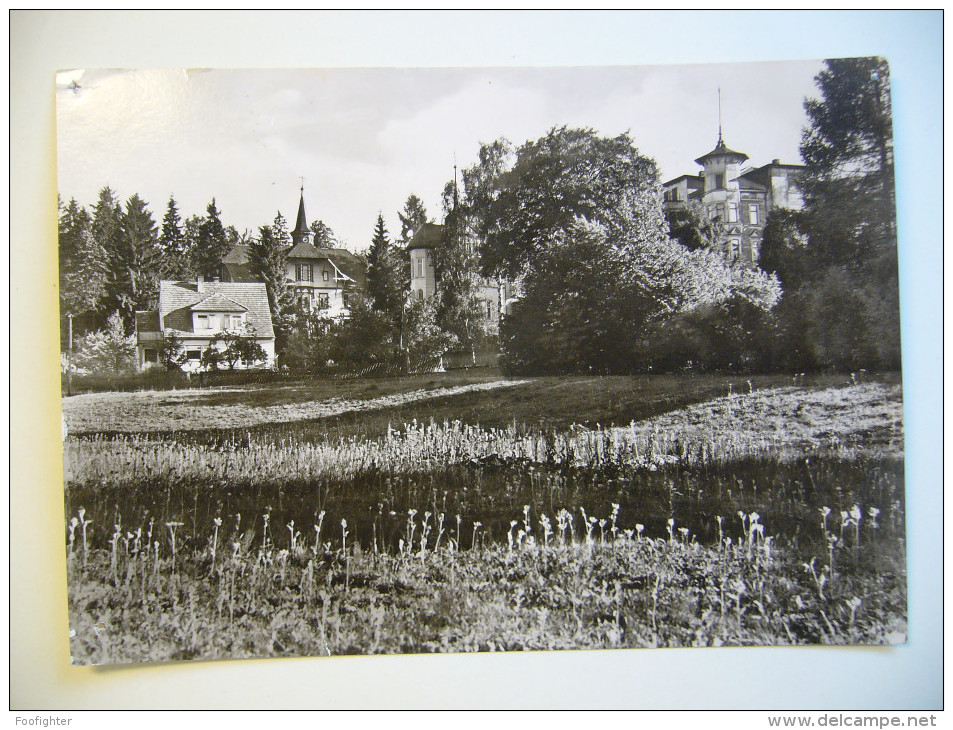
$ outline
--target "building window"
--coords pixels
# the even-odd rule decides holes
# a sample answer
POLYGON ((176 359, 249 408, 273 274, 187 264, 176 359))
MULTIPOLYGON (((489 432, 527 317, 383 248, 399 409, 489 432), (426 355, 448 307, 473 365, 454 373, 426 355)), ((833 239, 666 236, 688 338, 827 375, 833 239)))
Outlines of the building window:
POLYGON ((186 351, 187 360, 192 361, 196 361, 200 360, 201 355, 201 351, 197 349, 190 349, 186 351))
POLYGON ((418 257, 417 261, 418 267, 418 275, 417 273, 418 278, 422 278, 424 276, 423 271, 423 258, 419 257, 418 257))
POLYGON ((730 223, 738 223, 738 207, 736 203, 728 203, 728 212, 727 221, 730 223))
POLYGON ((310 310, 311 306, 311 300, 310 296, 306 294, 301 294, 303 295, 299 295, 299 302, 302 309, 306 310, 310 310))
POLYGON ((298 281, 307 282, 313 282, 313 269, 311 264, 299 264, 296 268, 296 276, 298 281))
POLYGON ((716 173, 715 176, 715 186, 714 184, 715 189, 721 189, 725 187, 725 177, 724 173, 716 173))
POLYGON ((228 316, 229 322, 229 329, 237 330, 242 328, 243 322, 243 318, 241 314, 233 315, 228 316))
POLYGON ((749 224, 754 225, 759 225, 758 206, 755 204, 749 204, 748 208, 749 224))
POLYGON ((317 296, 317 305, 318 309, 327 309, 329 306, 329 295, 325 293, 319 293, 317 296))
POLYGON ((146 349, 144 352, 144 363, 158 363, 158 354, 156 350, 146 349))
POLYGON ((350 299, 349 298, 348 292, 342 292, 341 299, 342 297, 342 305, 344 308, 348 308, 349 306, 350 299))
POLYGON ((329 273, 327 269, 324 269, 322 272, 323 281, 329 281, 329 273))

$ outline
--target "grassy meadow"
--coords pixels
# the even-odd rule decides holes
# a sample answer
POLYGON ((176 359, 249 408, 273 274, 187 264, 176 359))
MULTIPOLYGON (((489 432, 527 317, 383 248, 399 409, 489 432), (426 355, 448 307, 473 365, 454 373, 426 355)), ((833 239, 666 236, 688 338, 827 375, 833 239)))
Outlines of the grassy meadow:
POLYGON ((902 392, 897 376, 664 376, 507 379, 489 370, 412 377, 151 393, 97 394, 64 399, 68 570, 72 653, 75 663, 361 653, 820 643, 892 644, 906 640, 902 392))

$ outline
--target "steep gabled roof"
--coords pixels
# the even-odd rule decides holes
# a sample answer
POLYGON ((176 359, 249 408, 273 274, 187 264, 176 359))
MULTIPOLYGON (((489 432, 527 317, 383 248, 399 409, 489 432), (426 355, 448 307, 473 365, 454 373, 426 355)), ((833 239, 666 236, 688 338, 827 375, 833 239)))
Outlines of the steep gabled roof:
POLYGON ((216 292, 190 307, 191 311, 222 312, 247 312, 248 308, 229 297, 227 297, 220 293, 216 292))
POLYGON ((335 266, 340 271, 354 282, 358 287, 363 288, 366 286, 366 266, 363 260, 348 250, 341 248, 328 248, 323 250, 335 266))
MULTIPOLYGON (((246 311, 246 321, 254 330, 257 337, 264 338, 274 338, 274 330, 265 285, 261 283, 208 282, 201 284, 201 292, 196 282, 169 281, 160 281, 159 294, 159 315, 162 328, 173 329, 185 333, 193 332, 192 313, 197 305, 205 305, 217 295, 224 307, 230 300, 232 309, 216 309, 213 311, 246 311), (245 309, 234 309, 235 304, 245 309)), ((206 305, 204 310, 209 311, 206 305)))

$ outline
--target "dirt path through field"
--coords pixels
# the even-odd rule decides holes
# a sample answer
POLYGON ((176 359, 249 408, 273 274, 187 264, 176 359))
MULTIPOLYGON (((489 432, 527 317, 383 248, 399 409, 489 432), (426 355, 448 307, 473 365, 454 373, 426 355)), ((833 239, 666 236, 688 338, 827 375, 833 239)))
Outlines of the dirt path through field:
POLYGON ((488 382, 411 391, 366 399, 333 399, 267 406, 251 406, 244 404, 220 404, 213 407, 203 407, 186 391, 171 392, 151 391, 147 392, 92 394, 63 399, 63 411, 69 433, 77 434, 106 431, 138 433, 160 431, 250 427, 270 423, 282 423, 323 418, 350 412, 376 410, 425 400, 518 386, 531 381, 525 380, 500 380, 488 382))

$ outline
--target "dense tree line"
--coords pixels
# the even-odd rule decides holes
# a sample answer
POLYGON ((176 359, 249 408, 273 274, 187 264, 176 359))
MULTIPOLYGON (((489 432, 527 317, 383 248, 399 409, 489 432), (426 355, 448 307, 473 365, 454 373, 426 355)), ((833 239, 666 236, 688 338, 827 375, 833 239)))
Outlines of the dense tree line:
MULTIPOLYGON (((821 98, 805 100, 808 123, 802 139, 804 210, 775 210, 766 221, 759 268, 729 261, 719 249, 723 226, 691 207, 663 215, 658 171, 653 160, 641 154, 628 134, 606 138, 589 129, 560 127, 517 147, 504 139, 482 145, 476 162, 444 186, 441 233, 433 248, 438 296, 424 302, 410 297, 408 243, 429 218, 420 198, 411 194, 399 214, 400 236, 393 239, 379 213, 366 250, 367 291, 349 293, 349 317, 338 320, 299 308, 284 274, 290 234, 282 214, 252 235, 224 225, 213 197, 204 215, 182 219, 173 197, 159 226, 138 194, 121 204, 112 190, 104 188, 91 212, 72 200, 60 204, 60 293, 63 314, 91 314, 115 338, 131 333, 135 311, 155 308, 158 279, 216 276, 223 256, 237 243, 246 243, 253 275, 265 283, 276 329, 276 349, 283 367, 314 373, 382 366, 403 367, 456 350, 474 352, 496 338, 481 292, 491 282, 505 281, 521 293, 502 323, 499 342, 505 367, 514 372, 539 373, 717 370, 741 371, 896 368, 900 365, 898 286, 889 71, 882 59, 830 60, 816 79, 821 98)), ((315 245, 333 247, 338 243, 326 223, 312 222, 315 245)))
POLYGON ((124 332, 132 333, 135 311, 153 309, 157 306, 158 284, 159 279, 195 279, 196 275, 218 276, 222 258, 234 245, 248 239, 233 227, 223 225, 214 198, 209 204, 204 217, 192 216, 183 221, 174 197, 170 197, 161 224, 157 224, 145 201, 135 193, 122 204, 109 186, 101 189, 91 213, 73 199, 59 205, 60 277, 60 302, 62 315, 84 316, 95 328, 102 328, 113 313, 118 313, 124 332))

